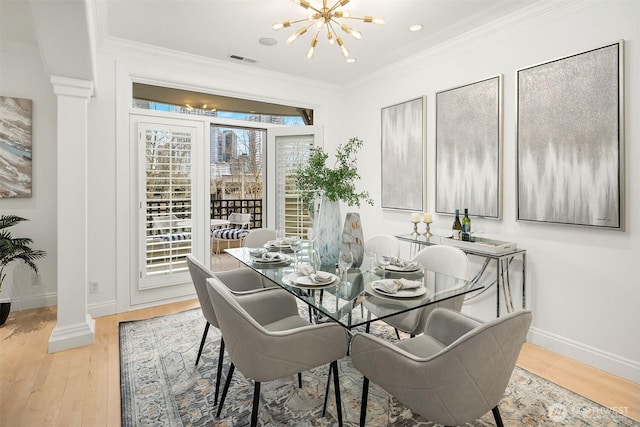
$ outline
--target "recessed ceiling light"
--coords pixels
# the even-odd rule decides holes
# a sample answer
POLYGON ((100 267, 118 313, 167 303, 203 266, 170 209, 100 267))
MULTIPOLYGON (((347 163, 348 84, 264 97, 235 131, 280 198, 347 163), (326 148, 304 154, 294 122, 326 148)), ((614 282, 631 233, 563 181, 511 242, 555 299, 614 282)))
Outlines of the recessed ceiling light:
POLYGON ((419 31, 423 29, 423 25, 421 24, 413 24, 415 25, 411 25, 409 28, 410 31, 415 32, 419 31))
POLYGON ((350 58, 352 57, 346 59, 347 64, 348 63, 355 63, 356 61, 356 59, 354 58, 350 58))
POLYGON ((265 46, 273 46, 277 44, 277 40, 273 38, 264 37, 259 39, 259 43, 265 46))

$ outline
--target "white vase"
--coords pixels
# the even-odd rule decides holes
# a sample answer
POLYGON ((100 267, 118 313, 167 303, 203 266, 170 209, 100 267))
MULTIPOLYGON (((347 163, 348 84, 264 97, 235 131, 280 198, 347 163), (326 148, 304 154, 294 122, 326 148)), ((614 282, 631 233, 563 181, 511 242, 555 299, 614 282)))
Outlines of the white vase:
POLYGON ((332 201, 323 197, 321 202, 317 220, 317 232, 316 249, 321 259, 322 265, 329 266, 336 266, 341 245, 341 231, 342 233, 341 221, 340 206, 338 201, 332 201))

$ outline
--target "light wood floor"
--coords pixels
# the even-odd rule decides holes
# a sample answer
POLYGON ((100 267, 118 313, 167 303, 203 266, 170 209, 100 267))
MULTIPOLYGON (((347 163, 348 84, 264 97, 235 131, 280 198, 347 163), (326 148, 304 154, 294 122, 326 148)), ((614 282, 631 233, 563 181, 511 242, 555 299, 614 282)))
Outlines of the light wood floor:
MULTIPOLYGON (((56 320, 56 308, 51 307, 12 313, 4 326, 0 328, 0 425, 9 427, 32 426, 86 426, 91 427, 120 425, 120 383, 118 322, 123 321, 148 318, 177 312, 199 306, 197 299, 178 303, 97 318, 95 340, 93 345, 51 354, 47 353, 48 341, 56 320)), ((584 365, 530 344, 525 344, 517 364, 526 369, 607 407, 616 408, 627 416, 640 421, 640 387, 636 384, 584 365)))

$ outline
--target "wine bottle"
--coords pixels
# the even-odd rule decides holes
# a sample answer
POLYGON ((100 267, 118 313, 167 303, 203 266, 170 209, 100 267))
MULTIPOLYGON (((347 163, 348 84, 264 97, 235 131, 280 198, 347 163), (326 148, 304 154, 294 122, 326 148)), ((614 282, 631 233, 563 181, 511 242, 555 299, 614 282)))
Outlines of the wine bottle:
POLYGON ((462 227, 459 216, 459 209, 455 209, 455 218, 452 227, 452 238, 455 240, 461 240, 462 227))
POLYGON ((464 216, 462 220, 462 240, 465 241, 470 241, 471 239, 471 221, 468 215, 468 210, 466 207, 464 210, 464 216))

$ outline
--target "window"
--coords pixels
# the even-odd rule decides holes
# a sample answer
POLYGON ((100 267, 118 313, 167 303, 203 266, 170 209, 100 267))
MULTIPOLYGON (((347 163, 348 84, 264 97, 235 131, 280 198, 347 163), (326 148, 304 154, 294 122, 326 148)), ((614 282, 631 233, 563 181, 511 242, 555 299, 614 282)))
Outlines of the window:
POLYGON ((192 146, 195 139, 195 129, 187 127, 140 123, 139 136, 139 146, 144 157, 144 166, 141 192, 142 198, 140 207, 146 211, 141 217, 145 223, 141 228, 144 233, 144 249, 143 254, 144 270, 141 274, 141 288, 153 287, 172 284, 172 280, 177 274, 187 272, 186 255, 192 253, 192 146))
POLYGON ((277 207, 276 216, 278 229, 284 229, 287 236, 296 235, 302 237, 306 237, 306 231, 311 225, 311 218, 303 205, 298 191, 295 187, 294 172, 300 164, 304 163, 308 160, 311 149, 314 145, 314 135, 296 135, 294 136, 279 136, 276 140, 276 173, 276 195, 277 207))

